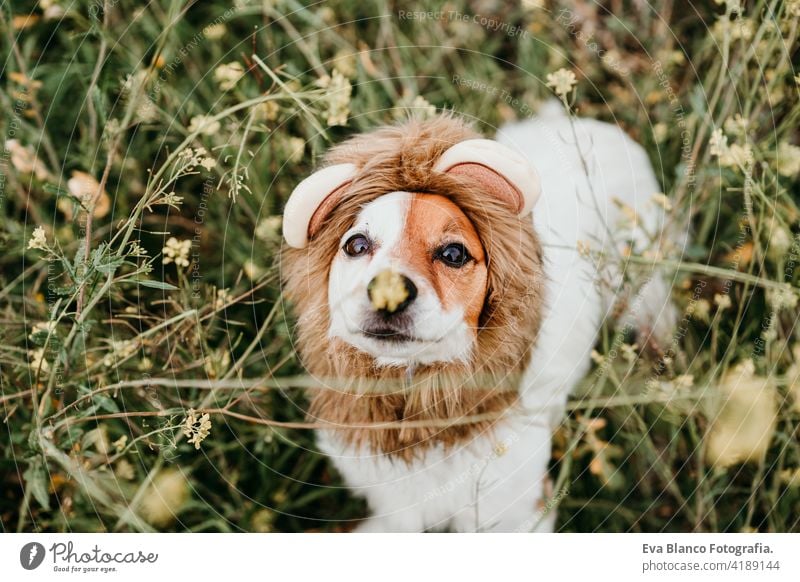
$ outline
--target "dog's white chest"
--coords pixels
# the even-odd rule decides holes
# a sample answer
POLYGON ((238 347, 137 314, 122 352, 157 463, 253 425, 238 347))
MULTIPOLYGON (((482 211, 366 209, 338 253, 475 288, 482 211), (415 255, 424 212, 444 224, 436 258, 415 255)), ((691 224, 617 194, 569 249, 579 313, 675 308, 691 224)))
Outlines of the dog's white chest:
POLYGON ((372 516, 358 527, 359 531, 415 531, 438 530, 473 531, 532 531, 552 528, 552 516, 541 506, 547 462, 550 456, 550 429, 543 418, 529 418, 500 423, 492 435, 480 435, 471 442, 446 451, 439 445, 427 448, 421 458, 410 463, 389 456, 368 454, 341 443, 332 431, 320 431, 318 438, 320 448, 329 456, 355 494, 366 498, 372 511, 372 516))

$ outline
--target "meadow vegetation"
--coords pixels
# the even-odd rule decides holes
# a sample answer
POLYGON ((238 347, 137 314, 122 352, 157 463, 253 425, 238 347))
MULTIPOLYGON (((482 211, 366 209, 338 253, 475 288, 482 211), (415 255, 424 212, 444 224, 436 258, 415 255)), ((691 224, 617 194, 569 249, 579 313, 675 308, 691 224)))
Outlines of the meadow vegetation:
MULTIPOLYGON (((625 267, 627 285, 635 286, 643 268, 655 262, 668 272, 680 318, 670 345, 640 345, 613 321, 606 322, 595 353, 595 368, 569 402, 569 414, 556 434, 552 461, 553 499, 561 531, 799 531, 800 527, 800 335, 796 326, 800 271, 800 83, 798 43, 800 0, 766 0, 645 3, 471 0, 392 2, 265 0, 212 1, 42 0, 0 4, 0 211, 0 416, 0 521, 3 531, 345 531, 366 513, 315 447, 306 416, 305 390, 315 387, 295 355, 291 307, 282 300, 280 282, 281 212, 288 195, 332 143, 380 124, 450 109, 468 117, 488 136, 504 123, 529 117, 547 100, 560 95, 572 113, 615 122, 646 147, 663 189, 650 202, 664 207, 676 225, 692 224, 689 242, 653 250, 632 248, 616 259, 625 267)), ((594 255, 591 240, 580 251, 594 255)))

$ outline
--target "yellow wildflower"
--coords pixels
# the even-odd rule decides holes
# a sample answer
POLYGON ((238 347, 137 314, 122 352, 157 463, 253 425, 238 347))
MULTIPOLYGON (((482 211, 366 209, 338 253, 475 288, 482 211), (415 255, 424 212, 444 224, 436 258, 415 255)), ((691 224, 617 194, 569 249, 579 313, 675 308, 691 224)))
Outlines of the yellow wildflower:
POLYGON ((551 88, 558 96, 563 98, 571 92, 573 87, 578 83, 575 75, 572 71, 562 68, 553 73, 549 73, 546 78, 546 85, 551 88))

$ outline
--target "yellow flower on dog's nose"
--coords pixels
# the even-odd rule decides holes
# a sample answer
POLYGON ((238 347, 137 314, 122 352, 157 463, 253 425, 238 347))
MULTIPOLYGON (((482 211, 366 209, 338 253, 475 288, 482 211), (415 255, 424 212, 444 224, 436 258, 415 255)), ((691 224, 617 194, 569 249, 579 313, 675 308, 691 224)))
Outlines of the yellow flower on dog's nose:
POLYGON ((369 297, 373 306, 376 310, 381 310, 392 313, 408 298, 409 292, 405 284, 402 276, 397 272, 390 269, 386 269, 378 274, 370 283, 368 287, 368 291, 369 297))

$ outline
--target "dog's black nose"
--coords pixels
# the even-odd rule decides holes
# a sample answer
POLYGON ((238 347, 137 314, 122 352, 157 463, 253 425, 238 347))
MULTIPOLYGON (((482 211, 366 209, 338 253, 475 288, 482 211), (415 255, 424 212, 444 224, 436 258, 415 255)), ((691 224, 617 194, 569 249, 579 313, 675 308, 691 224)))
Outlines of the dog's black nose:
POLYGON ((417 289, 414 283, 407 277, 394 271, 387 269, 373 278, 368 285, 367 290, 370 301, 375 310, 385 315, 393 315, 404 311, 414 300, 417 296, 417 289))

